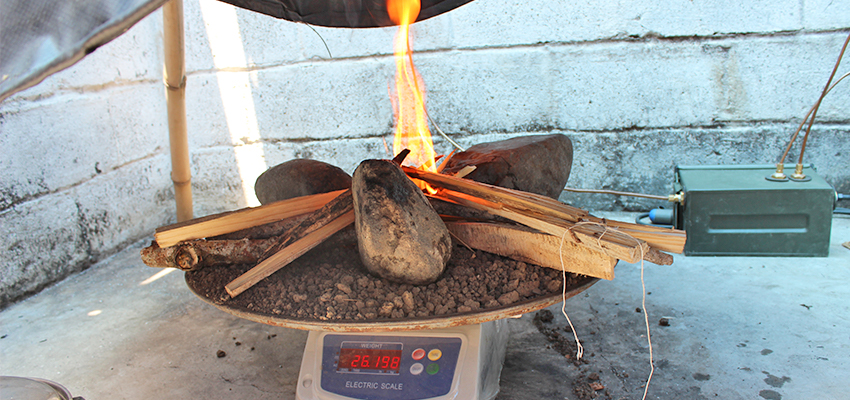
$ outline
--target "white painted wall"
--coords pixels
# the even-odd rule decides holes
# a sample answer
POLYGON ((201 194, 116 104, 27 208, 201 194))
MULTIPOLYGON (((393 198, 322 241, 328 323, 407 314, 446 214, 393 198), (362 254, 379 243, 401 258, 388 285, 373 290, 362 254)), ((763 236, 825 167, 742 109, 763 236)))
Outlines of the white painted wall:
MULTIPOLYGON (((702 0, 591 2, 477 0, 456 10, 413 26, 415 61, 427 85, 429 112, 441 127, 465 145, 525 134, 561 132, 573 138, 576 153, 570 185, 578 187, 605 188, 664 194, 670 191, 673 165, 680 164, 772 163, 821 90, 850 28, 850 8, 830 0, 712 1, 702 0)), ((174 219, 162 70, 161 15, 158 11, 74 66, 0 104, 0 232, 6 239, 0 249, 0 305, 94 263, 174 219)), ((391 28, 355 30, 309 27, 256 14, 210 0, 186 0, 187 102, 196 216, 256 204, 251 192, 254 178, 268 167, 292 158, 307 157, 328 161, 352 172, 361 159, 386 157, 383 141, 392 133, 392 109, 387 93, 393 72, 391 28)), ((850 191, 850 174, 846 169, 850 145, 850 83, 844 83, 831 93, 821 107, 805 161, 814 163, 828 181, 844 192, 850 191)), ((565 195, 564 199, 589 209, 651 206, 640 200, 565 195)), ((450 148, 438 139, 438 151, 447 152, 450 148)))

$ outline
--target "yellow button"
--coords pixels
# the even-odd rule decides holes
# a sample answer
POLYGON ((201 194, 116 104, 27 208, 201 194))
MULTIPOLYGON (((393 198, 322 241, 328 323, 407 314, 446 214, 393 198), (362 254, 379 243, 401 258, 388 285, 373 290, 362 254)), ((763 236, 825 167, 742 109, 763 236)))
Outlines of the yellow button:
POLYGON ((429 351, 428 355, 428 359, 432 361, 435 361, 440 359, 442 355, 442 354, 441 350, 437 349, 433 349, 429 351))

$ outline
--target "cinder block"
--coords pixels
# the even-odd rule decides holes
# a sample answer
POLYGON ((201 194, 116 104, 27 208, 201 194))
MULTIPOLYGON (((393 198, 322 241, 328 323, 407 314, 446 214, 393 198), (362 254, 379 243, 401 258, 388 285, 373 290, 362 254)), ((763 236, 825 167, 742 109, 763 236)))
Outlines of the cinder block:
POLYGON ((192 76, 187 87, 187 108, 192 144, 202 146, 242 143, 243 130, 270 140, 287 139, 321 139, 379 134, 390 129, 392 110, 388 92, 389 79, 393 75, 386 63, 368 59, 291 67, 287 66, 258 71, 254 75, 242 72, 220 72, 216 75, 192 76), (221 83, 238 82, 240 87, 227 86, 222 89, 221 83), (228 100, 246 93, 246 100, 228 101, 228 100), (231 138, 231 130, 236 136, 231 138))
POLYGON ((546 74, 552 93, 552 113, 557 126, 581 130, 604 130, 634 127, 655 127, 708 124, 713 117, 714 111, 711 100, 711 60, 702 53, 696 44, 688 43, 660 43, 650 42, 640 44, 616 43, 574 47, 553 47, 549 55, 551 68, 546 74))
POLYGON ((167 153, 129 163, 121 168, 101 175, 69 190, 69 194, 75 198, 79 209, 79 223, 92 259, 97 260, 113 253, 118 249, 145 236, 151 235, 155 228, 171 222, 174 214, 174 196, 170 177, 171 167, 167 153))
POLYGON ((555 2, 542 0, 514 1, 478 0, 444 15, 452 19, 453 47, 460 48, 494 47, 544 43, 594 41, 603 39, 650 35, 686 37, 693 36, 708 36, 727 33, 768 32, 795 30, 800 29, 800 3, 794 0, 743 2, 728 1, 706 2, 671 2, 662 0, 583 3, 579 2, 555 2))
MULTIPOLYGON (((839 32, 809 35, 768 37, 764 38, 741 38, 703 44, 705 51, 715 53, 713 83, 719 110, 718 120, 733 121, 783 121, 796 119, 801 120, 817 100, 831 72, 847 34, 839 32)), ((823 101, 816 116, 818 121, 846 122, 850 113, 850 102, 846 101, 850 93, 850 86, 841 83, 823 101)))
POLYGON ((97 94, 63 95, 36 103, 34 107, 23 110, 0 120, 0 143, 8 149, 16 148, 20 151, 8 151, 0 161, 2 167, 3 203, 8 204, 44 193, 75 185, 134 160, 148 157, 151 153, 165 151, 168 145, 166 119, 161 89, 158 85, 143 85, 107 90, 97 94))
POLYGON ((54 195, 27 202, 0 214, 0 233, 5 238, 0 248, 0 257, 4 260, 0 265, 0 308, 24 295, 36 292, 48 284, 81 270, 88 261, 87 244, 78 223, 78 211, 74 199, 66 195, 54 195))
POLYGON ((812 30, 828 30, 846 28, 850 25, 850 10, 844 3, 831 0, 805 0, 801 2, 802 18, 801 16, 803 29, 812 30))

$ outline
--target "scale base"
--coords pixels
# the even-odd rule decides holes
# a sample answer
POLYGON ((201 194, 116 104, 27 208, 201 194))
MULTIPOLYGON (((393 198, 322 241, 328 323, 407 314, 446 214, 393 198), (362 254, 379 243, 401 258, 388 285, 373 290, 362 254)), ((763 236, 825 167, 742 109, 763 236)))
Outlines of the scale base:
MULTIPOLYGON (((506 320, 496 320, 479 324, 440 329, 398 332, 340 333, 310 331, 305 348, 296 389, 296 400, 450 400, 492 400, 499 391, 499 381, 509 336, 506 320), (353 368, 347 355, 355 345, 364 349, 387 348, 398 349, 399 359, 395 369, 353 368)), ((359 350, 365 354, 371 350, 359 350)))

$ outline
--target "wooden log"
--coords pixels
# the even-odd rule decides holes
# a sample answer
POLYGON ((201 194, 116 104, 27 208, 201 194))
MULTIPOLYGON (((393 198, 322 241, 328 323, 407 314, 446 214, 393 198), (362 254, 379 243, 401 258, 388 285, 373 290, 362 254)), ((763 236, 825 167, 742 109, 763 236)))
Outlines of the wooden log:
POLYGON ((517 260, 559 270, 610 280, 614 279, 614 268, 618 259, 603 254, 559 237, 538 232, 525 227, 494 223, 464 222, 445 222, 449 231, 462 242, 470 247, 517 260))
POLYGON ((155 233, 155 240, 161 248, 172 246, 182 241, 198 239, 220 235, 261 225, 304 214, 317 210, 333 199, 341 194, 344 190, 295 198, 272 203, 267 205, 212 215, 158 228, 155 233))
POLYGON ((316 246, 335 233, 354 222, 354 211, 352 210, 294 242, 287 247, 273 255, 226 285, 225 289, 230 296, 234 297, 248 289, 258 282, 274 273, 316 246))
POLYGON ((245 238, 240 240, 196 240, 183 242, 177 245, 164 248, 159 247, 155 241, 148 247, 141 250, 141 259, 147 266, 158 268, 176 268, 186 271, 196 270, 203 267, 216 265, 257 263, 265 250, 272 246, 278 240, 274 239, 251 239, 245 238))

